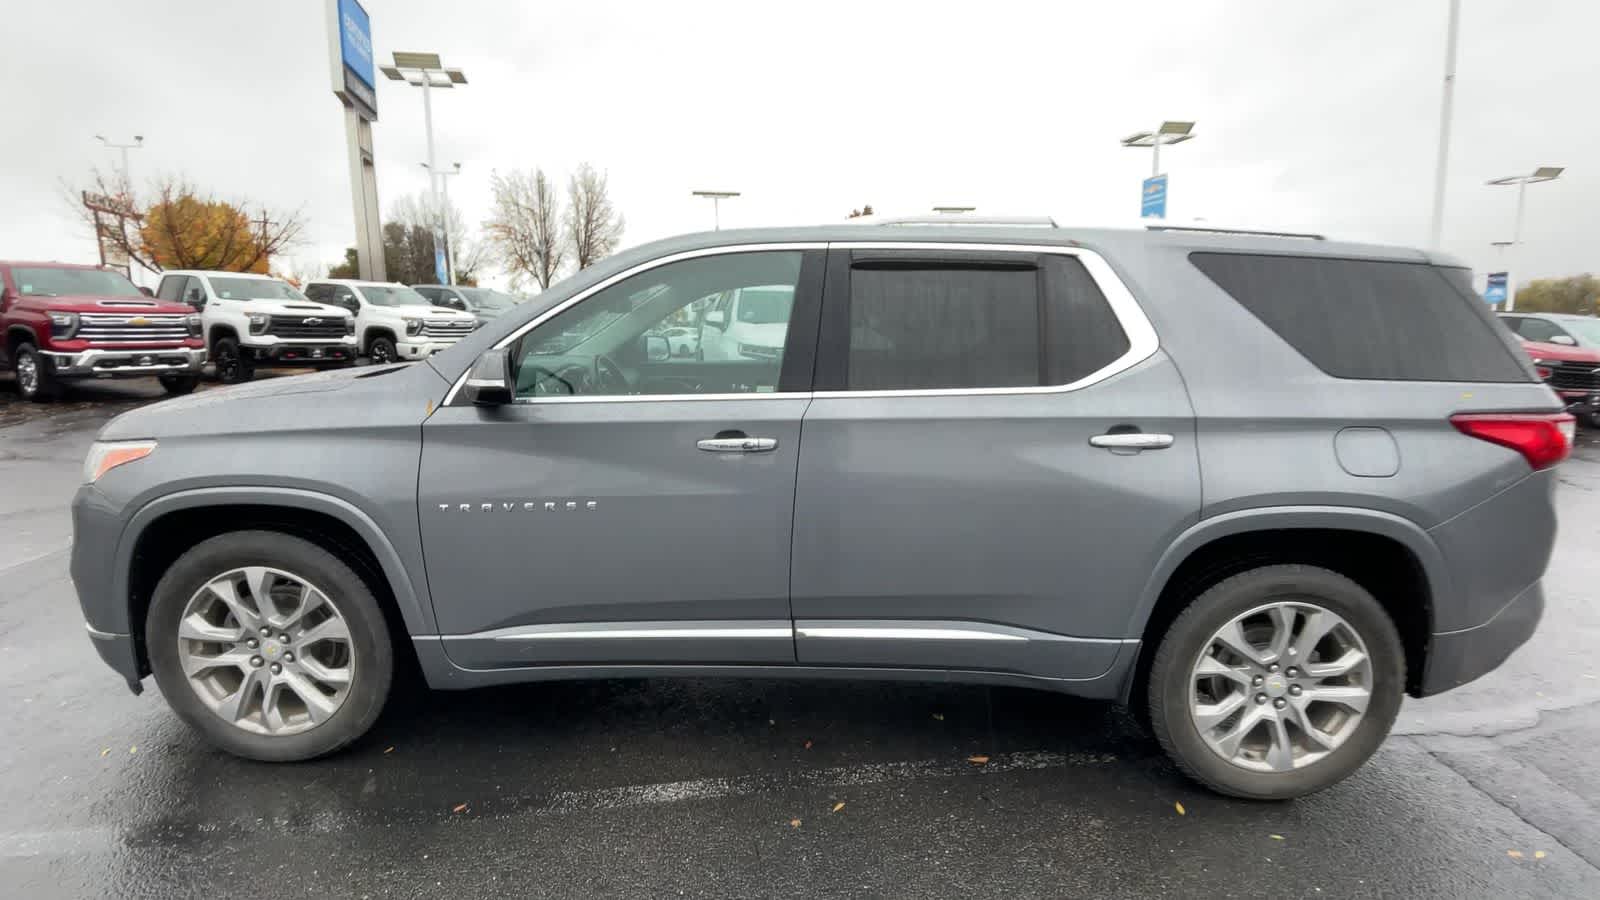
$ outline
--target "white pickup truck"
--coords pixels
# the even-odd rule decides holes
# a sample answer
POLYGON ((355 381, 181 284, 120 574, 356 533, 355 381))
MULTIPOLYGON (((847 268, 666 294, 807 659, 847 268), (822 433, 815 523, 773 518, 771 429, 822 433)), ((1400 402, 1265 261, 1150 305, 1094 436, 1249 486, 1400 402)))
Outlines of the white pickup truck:
POLYGON ((359 349, 376 364, 424 359, 458 341, 482 324, 472 314, 448 308, 438 307, 409 287, 398 283, 337 279, 324 279, 306 283, 305 292, 312 300, 339 306, 355 313, 359 349))
POLYGON ((207 349, 219 380, 229 384, 251 380, 258 365, 330 368, 352 365, 356 357, 354 317, 343 308, 315 303, 282 280, 259 274, 198 270, 166 270, 158 288, 157 297, 187 303, 200 311, 207 349))

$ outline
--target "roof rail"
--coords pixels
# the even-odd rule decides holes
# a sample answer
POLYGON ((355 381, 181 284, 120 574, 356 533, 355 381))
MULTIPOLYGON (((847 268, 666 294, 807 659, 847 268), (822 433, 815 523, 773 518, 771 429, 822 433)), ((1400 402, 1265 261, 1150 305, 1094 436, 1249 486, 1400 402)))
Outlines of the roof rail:
POLYGON ((941 225, 964 226, 1044 227, 1057 227, 1055 220, 1047 216, 987 216, 967 214, 952 213, 944 214, 876 218, 869 224, 880 225, 941 225))
POLYGON ((1326 240, 1323 234, 1222 227, 1210 227, 1201 225, 1187 226, 1156 224, 1150 224, 1145 226, 1149 231, 1212 234, 1248 235, 1316 240, 1326 240))

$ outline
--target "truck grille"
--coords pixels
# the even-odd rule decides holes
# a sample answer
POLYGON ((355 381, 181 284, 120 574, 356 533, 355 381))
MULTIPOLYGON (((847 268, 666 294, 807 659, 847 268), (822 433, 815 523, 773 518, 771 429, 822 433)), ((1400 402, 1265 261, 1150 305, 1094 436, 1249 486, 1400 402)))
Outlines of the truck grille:
POLYGON ((1580 390, 1587 391, 1600 390, 1600 367, 1593 363, 1569 362, 1553 362, 1544 362, 1544 366, 1553 370, 1553 374, 1548 383, 1557 390, 1580 390))
POLYGON ((472 332, 475 328, 475 322, 468 320, 451 320, 425 320, 422 334, 430 338, 439 339, 458 339, 472 332))
POLYGON ((80 324, 74 337, 96 343, 165 342, 181 342, 190 337, 187 322, 187 316, 182 314, 152 314, 148 315, 84 313, 80 317, 80 324))
POLYGON ((269 323, 266 333, 278 337, 297 339, 332 340, 342 338, 346 332, 344 317, 329 316, 272 316, 269 323))

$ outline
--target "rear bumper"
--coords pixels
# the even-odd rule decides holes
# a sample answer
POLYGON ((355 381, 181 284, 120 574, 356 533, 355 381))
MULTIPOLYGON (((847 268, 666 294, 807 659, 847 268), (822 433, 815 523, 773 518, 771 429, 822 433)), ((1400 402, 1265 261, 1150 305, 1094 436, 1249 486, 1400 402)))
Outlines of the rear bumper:
POLYGON ((91 349, 76 353, 41 351, 40 355, 53 375, 60 378, 114 377, 137 377, 168 374, 199 374, 205 361, 206 353, 204 349, 182 347, 166 349, 134 350, 112 349, 91 349))
POLYGON ((1432 635, 1419 695, 1426 696, 1457 688, 1494 670, 1533 634, 1542 616, 1544 605, 1542 582, 1535 581, 1496 613, 1489 621, 1471 628, 1432 635))

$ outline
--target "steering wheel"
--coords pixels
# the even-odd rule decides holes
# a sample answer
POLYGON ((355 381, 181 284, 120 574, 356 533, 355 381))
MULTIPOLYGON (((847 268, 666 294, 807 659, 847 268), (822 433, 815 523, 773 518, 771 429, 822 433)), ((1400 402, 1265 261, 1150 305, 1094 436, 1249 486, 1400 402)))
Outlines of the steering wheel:
POLYGON ((605 354, 597 354, 594 359, 593 390, 598 393, 611 394, 625 394, 630 392, 631 386, 621 368, 605 354))

